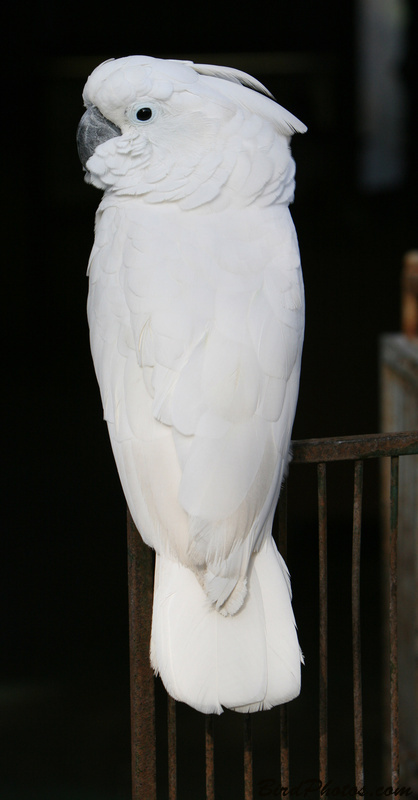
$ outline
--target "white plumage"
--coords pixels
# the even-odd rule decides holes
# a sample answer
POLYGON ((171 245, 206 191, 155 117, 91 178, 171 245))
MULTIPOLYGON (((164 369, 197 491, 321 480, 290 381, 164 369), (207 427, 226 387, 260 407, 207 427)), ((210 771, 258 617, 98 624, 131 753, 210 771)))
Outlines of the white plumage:
POLYGON ((271 536, 273 515, 289 458, 290 439, 297 399, 304 326, 304 298, 297 239, 288 208, 294 193, 294 166, 289 147, 290 136, 306 127, 276 103, 258 82, 238 70, 137 56, 104 62, 90 75, 83 94, 87 110, 79 126, 78 143, 88 182, 105 191, 96 216, 95 240, 90 259, 88 312, 92 352, 114 455, 129 508, 143 539, 157 552, 150 661, 171 695, 206 713, 221 713, 223 706, 244 712, 264 709, 291 699, 299 693, 301 653, 296 634, 288 572, 271 536))

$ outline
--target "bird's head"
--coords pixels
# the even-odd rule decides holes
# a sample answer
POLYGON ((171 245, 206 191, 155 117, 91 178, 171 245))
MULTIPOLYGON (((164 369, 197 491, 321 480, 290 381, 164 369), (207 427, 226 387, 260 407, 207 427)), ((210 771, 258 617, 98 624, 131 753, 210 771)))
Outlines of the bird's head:
POLYGON ((151 202, 180 201, 184 208, 193 207, 213 201, 227 182, 234 191, 234 177, 240 192, 245 186, 246 161, 252 158, 251 151, 268 154, 274 139, 281 139, 284 161, 290 160, 288 144, 291 135, 296 131, 304 132, 305 126, 273 100, 266 89, 254 79, 237 70, 140 56, 105 61, 92 72, 84 88, 83 97, 86 109, 78 127, 77 140, 79 155, 86 172, 86 180, 99 188, 127 195, 142 195, 151 202))

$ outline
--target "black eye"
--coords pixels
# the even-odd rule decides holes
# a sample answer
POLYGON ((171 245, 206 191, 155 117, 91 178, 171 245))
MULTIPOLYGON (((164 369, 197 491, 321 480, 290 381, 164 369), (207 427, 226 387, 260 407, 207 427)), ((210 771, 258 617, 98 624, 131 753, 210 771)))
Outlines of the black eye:
POLYGON ((153 113, 151 108, 147 107, 139 108, 135 115, 137 120, 143 122, 147 121, 151 118, 153 113))

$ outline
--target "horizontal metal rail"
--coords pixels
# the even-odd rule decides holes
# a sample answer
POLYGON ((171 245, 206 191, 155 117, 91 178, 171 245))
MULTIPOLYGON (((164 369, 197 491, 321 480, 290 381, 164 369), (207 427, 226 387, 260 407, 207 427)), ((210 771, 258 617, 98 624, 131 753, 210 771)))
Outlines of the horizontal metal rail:
POLYGON ((406 455, 417 453, 418 443, 418 431, 407 431, 409 432, 370 434, 355 436, 323 438, 292 441, 293 463, 315 463, 365 459, 406 455))

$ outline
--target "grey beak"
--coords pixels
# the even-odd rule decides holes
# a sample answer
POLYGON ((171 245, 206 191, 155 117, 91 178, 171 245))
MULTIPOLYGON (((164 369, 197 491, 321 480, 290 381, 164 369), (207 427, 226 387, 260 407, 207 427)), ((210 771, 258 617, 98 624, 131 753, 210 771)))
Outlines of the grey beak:
POLYGON ((81 119, 77 131, 77 147, 80 160, 84 167, 85 167, 88 160, 93 154, 98 145, 103 143, 109 139, 122 135, 120 128, 103 116, 96 106, 93 105, 88 107, 81 119))

